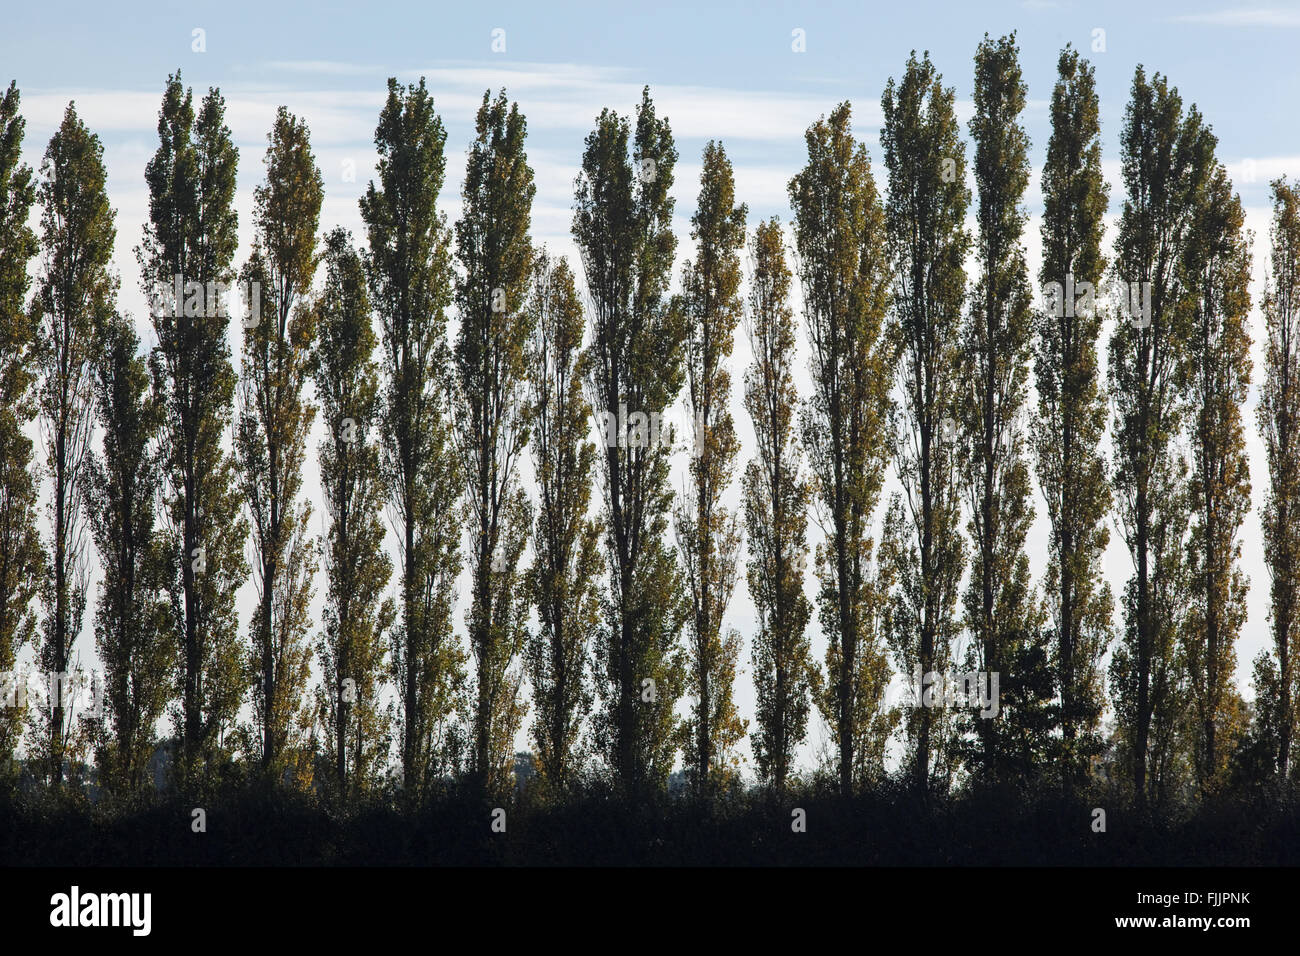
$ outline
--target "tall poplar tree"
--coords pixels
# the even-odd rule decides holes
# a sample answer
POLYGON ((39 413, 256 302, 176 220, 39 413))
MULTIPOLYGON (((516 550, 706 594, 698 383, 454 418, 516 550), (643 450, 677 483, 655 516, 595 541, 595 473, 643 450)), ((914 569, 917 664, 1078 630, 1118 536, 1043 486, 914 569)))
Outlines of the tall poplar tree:
POLYGON ((526 305, 534 255, 529 234, 535 185, 525 152, 526 122, 516 103, 508 105, 503 89, 494 101, 486 92, 476 118, 476 136, 470 147, 462 193, 465 210, 455 227, 458 259, 464 271, 456 280, 456 304, 461 319, 454 350, 456 379, 455 438, 467 487, 466 502, 471 545, 472 603, 467 613, 469 639, 475 663, 473 679, 473 774, 484 793, 502 793, 510 787, 513 770, 514 738, 527 707, 520 693, 521 668, 514 666, 527 637, 528 599, 519 565, 531 523, 531 508, 516 472, 529 437, 529 411, 526 399, 527 354, 534 318, 526 305))
POLYGON ((889 679, 883 623, 888 581, 877 573, 871 529, 887 462, 892 358, 886 325, 889 279, 883 212, 864 145, 851 137, 851 106, 846 101, 807 130, 808 162, 787 187, 794 212, 795 245, 811 354, 813 392, 802 415, 803 440, 815 481, 814 503, 826 540, 818 550, 819 616, 828 640, 826 686, 817 703, 831 728, 838 753, 838 780, 841 793, 848 796, 859 783, 883 775, 883 756, 893 717, 880 708, 889 679))
POLYGON ((259 285, 258 309, 244 324, 236 447, 242 471, 242 485, 251 521, 258 605, 250 630, 249 666, 256 677, 255 712, 261 770, 277 782, 288 768, 309 773, 309 762, 302 750, 310 721, 304 704, 309 676, 309 604, 316 565, 316 542, 308 535, 312 506, 301 497, 307 438, 316 410, 306 399, 316 317, 306 301, 316 269, 317 232, 324 184, 312 154, 307 125, 280 106, 267 140, 266 182, 254 191, 256 235, 252 254, 242 273, 245 282, 259 285))
POLYGON ((1044 583, 1045 600, 1054 634, 1053 658, 1059 702, 1060 750, 1058 763, 1063 786, 1070 788, 1079 783, 1102 746, 1099 730, 1104 704, 1100 661, 1112 639, 1113 596, 1102 572, 1102 557, 1109 541, 1107 517, 1111 496, 1100 445, 1106 426, 1107 402, 1099 383, 1098 348, 1103 319, 1099 292, 1106 265, 1101 249, 1109 193, 1102 174, 1098 99, 1093 68, 1067 45, 1058 58, 1058 78, 1051 101, 1052 129, 1042 176, 1044 214, 1041 229, 1043 256, 1038 278, 1051 301, 1038 317, 1035 380, 1038 397, 1037 415, 1031 427, 1036 469, 1050 525, 1050 550, 1044 583))
POLYGON ((698 795, 707 795, 734 776, 737 759, 733 751, 746 729, 732 696, 741 641, 737 631, 723 632, 723 618, 736 582, 740 540, 739 519, 722 501, 734 475, 739 443, 730 411, 731 377, 727 367, 743 307, 739 293, 741 275, 739 253, 744 243, 747 206, 736 204, 732 167, 721 144, 710 141, 704 149, 698 208, 691 221, 697 256, 683 267, 682 302, 689 323, 686 350, 687 407, 693 419, 693 445, 687 487, 675 513, 681 559, 690 600, 688 656, 695 703, 688 724, 691 742, 688 762, 698 795))
POLYGON ((687 613, 674 554, 665 541, 672 499, 669 481, 671 430, 659 421, 682 387, 687 321, 666 294, 676 241, 671 228, 673 171, 677 157, 668 120, 658 118, 646 87, 636 114, 635 134, 628 120, 604 109, 586 140, 581 170, 576 181, 573 235, 581 255, 591 307, 589 388, 593 410, 604 434, 603 487, 610 587, 606 621, 596 641, 596 676, 603 707, 595 719, 595 740, 618 784, 631 796, 664 785, 682 740, 681 725, 673 710, 687 683, 679 633, 687 613))
POLYGON ((1047 709, 1052 696, 1042 612, 1032 588, 1025 542, 1033 516, 1023 414, 1026 408, 1032 339, 1032 298, 1022 238, 1026 217, 1022 200, 1029 181, 1028 138, 1020 121, 1027 95, 1014 34, 992 41, 986 34, 975 56, 974 116, 969 124, 974 146, 973 172, 977 191, 977 274, 964 331, 963 392, 959 430, 967 464, 962 474, 969 509, 972 561, 964 603, 974 669, 999 674, 999 706, 996 716, 972 716, 979 745, 971 763, 988 779, 1030 776, 1043 762, 1049 729, 1047 709))
POLYGON ((379 375, 374 353, 378 341, 371 324, 372 313, 362 260, 352 246, 350 234, 340 228, 329 232, 324 241, 325 284, 314 305, 317 334, 310 366, 327 434, 319 450, 321 482, 329 521, 323 551, 327 580, 323 627, 316 647, 324 678, 317 694, 327 760, 341 796, 354 796, 376 783, 388 751, 392 710, 381 703, 385 663, 385 642, 397 615, 393 599, 385 594, 394 567, 384 548, 386 532, 382 516, 384 497, 378 441, 380 406, 379 375))
POLYGON ((1191 404, 1189 423, 1192 469, 1190 486, 1192 518, 1188 551, 1188 575, 1193 585, 1184 640, 1194 716, 1193 759, 1201 792, 1211 792, 1223 782, 1233 741, 1235 646, 1246 620, 1248 583, 1242 569, 1240 532, 1250 505, 1250 480, 1243 411, 1252 371, 1249 330, 1251 252, 1240 199, 1234 194, 1223 165, 1217 164, 1200 198, 1186 266, 1193 313, 1185 369, 1191 404))
POLYGON ((96 329, 113 315, 118 281, 109 267, 117 229, 106 191, 103 149, 98 137, 85 128, 71 102, 45 153, 37 192, 41 210, 41 266, 31 310, 38 329, 36 356, 39 421, 50 492, 48 504, 50 564, 41 596, 45 614, 39 660, 42 671, 52 678, 38 754, 48 778, 56 787, 64 781, 65 761, 79 757, 71 684, 63 682, 78 662, 75 647, 82 630, 89 585, 84 478, 94 421, 93 364, 96 329))
POLYGON ((758 452, 747 466, 742 482, 749 555, 746 580, 758 615, 758 629, 752 642, 752 662, 756 693, 756 728, 751 738, 760 778, 781 793, 791 776, 795 750, 806 738, 812 697, 820 692, 819 677, 806 631, 812 607, 802 589, 807 550, 806 533, 810 488, 801 471, 801 457, 795 424, 799 401, 794 379, 796 331, 789 299, 792 275, 786 263, 780 222, 775 218, 760 223, 751 244, 752 269, 746 329, 755 360, 746 372, 744 403, 753 423, 758 452))
POLYGON ((381 424, 381 467, 400 542, 402 584, 401 625, 393 630, 392 667, 398 687, 403 781, 412 797, 427 792, 444 773, 455 768, 463 756, 463 731, 456 718, 463 705, 465 656, 452 629, 451 616, 460 564, 458 504, 463 488, 451 439, 448 404, 450 351, 446 335, 446 310, 451 301, 453 281, 449 229, 435 206, 444 181, 446 133, 423 80, 404 89, 392 78, 374 139, 379 154, 377 186, 372 180, 360 202, 369 245, 365 260, 371 297, 382 323, 383 373, 381 424))
MULTIPOLYGON (((886 517, 882 556, 896 582, 889 606, 889 640, 898 667, 908 677, 945 674, 953 664, 953 644, 959 632, 956 603, 965 557, 960 531, 958 434, 957 429, 962 308, 965 300, 964 260, 970 241, 963 223, 971 195, 965 184, 965 152, 955 114, 953 88, 945 88, 927 53, 920 61, 912 53, 901 82, 890 80, 882 100, 885 123, 881 136, 890 180, 885 219, 892 280, 892 333, 899 356, 895 375, 901 398, 891 423, 893 459, 903 491, 892 498, 886 517)), ((947 787, 955 770, 951 714, 917 700, 906 716, 909 774, 918 793, 947 787)))
POLYGON ((165 479, 164 533, 167 545, 179 703, 176 717, 178 779, 185 787, 204 779, 228 752, 226 737, 237 717, 246 684, 238 630, 235 594, 249 572, 243 551, 249 528, 242 514, 234 457, 222 446, 233 416, 235 381, 227 336, 234 297, 221 295, 215 284, 231 282, 237 239, 237 216, 234 205, 237 153, 224 117, 225 103, 218 91, 210 89, 195 116, 191 92, 183 87, 179 73, 169 77, 159 113, 159 145, 144 173, 149 190, 149 216, 137 254, 157 342, 149 363, 155 392, 164 408, 162 444, 165 479), (192 289, 194 303, 176 301, 176 283, 188 300, 192 289))
POLYGON ((1110 663, 1120 739, 1130 763, 1135 800, 1159 802, 1175 781, 1184 678, 1176 647, 1186 604, 1184 547, 1188 515, 1186 462, 1174 443, 1184 423, 1187 402, 1180 375, 1190 331, 1185 259, 1213 149, 1212 138, 1194 107, 1184 113, 1181 98, 1158 73, 1148 82, 1144 69, 1137 67, 1120 145, 1126 196, 1119 227, 1114 274, 1122 289, 1120 309, 1109 344, 1108 387, 1114 407, 1112 480, 1121 530, 1136 570, 1123 592, 1124 632, 1110 663))
POLYGON ((1300 187, 1282 177, 1272 183, 1271 263, 1262 305, 1266 332, 1264 377, 1257 409, 1258 421, 1267 456, 1269 483, 1262 515, 1265 558, 1270 578, 1270 618, 1275 661, 1270 665, 1277 691, 1278 722, 1275 759, 1277 771, 1285 779, 1291 776, 1297 737, 1297 694, 1300 689, 1295 657, 1300 641, 1300 187))
POLYGON ((566 260, 552 261, 544 252, 536 258, 530 308, 534 318, 529 381, 533 421, 533 450, 538 501, 533 538, 534 563, 527 577, 527 589, 537 608, 538 628, 528 641, 525 656, 536 715, 532 731, 542 781, 558 796, 577 782, 585 752, 582 726, 593 705, 591 650, 601 613, 598 577, 601 559, 599 523, 589 515, 597 452, 590 440, 591 410, 582 392, 589 358, 581 349, 585 316, 566 260))
MULTIPOLYGON (((26 222, 36 195, 31 168, 20 161, 25 122, 19 112, 20 93, 12 81, 0 99, 0 672, 14 674, 18 652, 35 636, 35 619, 32 604, 38 590, 43 560, 36 524, 36 490, 32 467, 33 443, 23 430, 35 412, 32 390, 34 379, 31 367, 36 332, 25 302, 29 285, 28 264, 38 251, 36 235, 26 222)), ((0 709, 0 787, 13 780, 16 774, 14 755, 23 730, 25 708, 4 707, 0 709)))
POLYGON ((165 547, 157 535, 157 507, 163 482, 158 441, 163 410, 151 390, 146 358, 138 353, 139 340, 129 317, 115 316, 97 330, 94 382, 100 424, 103 430, 102 455, 92 457, 86 473, 90 525, 103 572, 95 621, 96 643, 104 673, 103 702, 105 717, 97 757, 102 785, 120 793, 132 793, 154 783, 147 769, 156 744, 156 726, 172 696, 171 666, 173 655, 165 547))

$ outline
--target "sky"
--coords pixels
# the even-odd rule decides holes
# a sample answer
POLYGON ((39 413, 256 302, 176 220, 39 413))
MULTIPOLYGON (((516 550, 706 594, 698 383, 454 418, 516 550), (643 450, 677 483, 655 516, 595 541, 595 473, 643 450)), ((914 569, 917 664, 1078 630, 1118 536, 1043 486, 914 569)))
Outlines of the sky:
MULTIPOLYGON (((424 76, 447 129, 448 173, 439 207, 454 221, 475 111, 485 91, 504 88, 529 120, 528 155, 538 184, 532 220, 534 241, 578 264, 570 234, 573 187, 585 137, 602 107, 630 115, 647 83, 659 114, 670 122, 680 156, 674 188, 678 260, 673 283, 691 252, 690 232, 704 144, 719 139, 734 164, 738 200, 748 204, 750 233, 761 218, 791 218, 785 185, 805 160, 803 132, 844 99, 853 103, 854 133, 866 143, 880 187, 887 182, 879 143, 881 94, 890 77, 900 77, 910 51, 927 51, 956 96, 964 133, 971 114, 973 55, 982 37, 1016 31, 1029 100, 1023 119, 1032 145, 1025 242, 1031 275, 1039 264, 1040 176, 1049 131, 1047 110, 1060 49, 1070 42, 1095 65, 1101 109, 1104 171, 1111 186, 1107 251, 1123 193, 1117 157, 1119 135, 1135 66, 1163 74, 1211 125, 1255 236, 1252 330, 1257 379, 1262 368, 1260 299, 1267 262, 1269 182, 1280 175, 1300 176, 1300 135, 1290 117, 1299 92, 1300 2, 1087 3, 1052 0, 880 3, 348 3, 276 4, 239 2, 116 4, 77 2, 12 5, 0 41, 0 82, 17 81, 27 124, 24 159, 35 168, 70 99, 103 144, 118 233, 114 264, 121 278, 120 309, 134 316, 146 346, 153 343, 134 255, 148 210, 143 171, 157 145, 156 116, 166 76, 178 69, 197 95, 219 86, 240 157, 237 203, 241 226, 238 264, 249 255, 254 188, 262 181, 267 132, 281 103, 306 120, 325 185, 321 233, 341 224, 363 237, 357 202, 374 172, 373 132, 389 76, 410 83, 424 76)), ((1242 530, 1243 565, 1250 578, 1249 618, 1238 646, 1238 683, 1248 698, 1250 661, 1267 643, 1268 599, 1258 522, 1267 477, 1253 412, 1257 391, 1252 387, 1247 418, 1254 506, 1242 530)), ((726 620, 746 642, 736 692, 743 718, 753 716, 748 644, 755 612, 741 579, 726 620)), ((732 359, 733 410, 748 459, 754 445, 739 386, 751 355, 742 333, 732 359)), ((1104 570, 1117 594, 1133 568, 1115 527, 1104 570)), ((1036 576, 1046 567, 1047 528, 1036 489, 1038 514, 1027 546, 1036 576)), ((802 756, 807 766, 826 743, 825 728, 816 726, 802 756)), ((85 666, 95 666, 89 613, 81 642, 85 666)), ((248 621, 254 599, 251 584, 240 595, 241 620, 248 621)), ((313 462, 307 473, 308 494, 321 500, 313 462)), ((680 453, 673 486, 681 489, 686 455, 680 453)), ((800 355, 801 390, 807 392, 807 356, 800 355)), ((814 651, 819 661, 825 646, 814 624, 814 651)), ((464 602, 455 617, 463 631, 464 602)))

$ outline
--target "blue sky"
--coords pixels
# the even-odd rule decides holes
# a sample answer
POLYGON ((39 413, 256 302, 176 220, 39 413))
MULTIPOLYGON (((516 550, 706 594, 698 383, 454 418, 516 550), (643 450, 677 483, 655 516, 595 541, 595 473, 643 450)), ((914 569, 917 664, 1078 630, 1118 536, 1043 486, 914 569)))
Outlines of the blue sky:
MULTIPOLYGON (((889 77, 900 75, 910 50, 927 50, 958 98, 963 124, 970 116, 972 56, 982 35, 1017 31, 1030 102, 1025 116, 1034 171, 1025 206, 1031 217, 1025 238, 1032 270, 1038 263, 1039 174, 1048 134, 1047 109, 1060 48, 1071 42, 1095 64, 1102 109, 1104 164, 1111 186, 1111 222, 1122 195, 1116 158, 1119 132, 1135 64, 1165 74, 1211 123, 1256 235, 1255 296, 1260 292, 1267 245, 1268 181, 1282 173, 1300 177, 1300 135, 1292 118, 1300 90, 1300 3, 1089 3, 1046 0, 970 3, 504 3, 173 3, 111 9, 101 3, 23 4, 6 11, 6 30, 0 38, 0 81, 17 80, 28 120, 26 158, 34 167, 69 98, 105 144, 111 200, 118 212, 117 267, 122 277, 121 307, 133 313, 149 341, 133 254, 148 206, 142 172, 156 145, 156 111, 166 75, 178 68, 198 95, 214 84, 222 89, 241 158, 238 203, 242 227, 240 260, 247 254, 254 189, 275 107, 283 103, 307 120, 326 185, 322 230, 341 224, 362 235, 356 201, 373 173, 373 129, 389 75, 409 82, 425 75, 448 129, 448 180, 441 206, 454 219, 474 111, 485 89, 504 87, 529 118, 529 156, 538 177, 533 236, 557 252, 572 255, 569 227, 572 189, 584 137, 604 105, 629 114, 644 83, 673 127, 681 157, 675 189, 680 261, 690 254, 689 232, 703 144, 718 137, 734 161, 739 199, 749 204, 750 224, 775 213, 788 220, 785 184, 803 161, 803 130, 843 99, 854 103, 855 132, 867 143, 881 188, 887 178, 879 163, 880 96, 889 77), (504 30, 504 52, 491 49, 496 29, 504 30), (805 52, 791 49, 795 30, 803 31, 805 52)), ((1255 508, 1242 531, 1246 569, 1252 580, 1249 623, 1238 649, 1238 678, 1244 690, 1251 657, 1266 644, 1267 576, 1259 557, 1258 511, 1266 478, 1250 415, 1255 508)), ((752 630, 753 609, 741 583, 727 621, 747 639, 752 630)), ((1132 567, 1115 533, 1105 569, 1117 592, 1132 567)), ((1040 518, 1029 541, 1034 568, 1044 567, 1045 528, 1040 518)), ((753 715, 747 650, 738 690, 744 716, 753 715)), ((750 356, 741 336, 732 365, 736 383, 750 356)), ((748 424, 737 398, 734 410, 744 438, 748 424)), ((1261 324, 1253 315, 1259 371, 1261 324)), ((89 626, 81 644, 91 661, 89 626)), ((250 588, 240 602, 247 617, 250 588)))

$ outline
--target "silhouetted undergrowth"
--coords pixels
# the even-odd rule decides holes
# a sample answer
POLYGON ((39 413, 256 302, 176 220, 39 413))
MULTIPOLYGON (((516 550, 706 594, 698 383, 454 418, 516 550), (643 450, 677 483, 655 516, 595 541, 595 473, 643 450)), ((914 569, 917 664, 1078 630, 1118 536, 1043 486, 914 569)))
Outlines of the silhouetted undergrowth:
POLYGON ((195 801, 167 795, 93 804, 77 794, 21 794, 0 798, 0 864, 11 866, 178 865, 541 865, 598 866, 720 865, 813 866, 1292 865, 1300 863, 1300 810, 1293 794, 1256 789, 1184 806, 1142 811, 1102 790, 1072 795, 984 788, 924 801, 911 791, 886 783, 848 799, 812 786, 779 797, 758 789, 734 791, 709 803, 664 793, 633 802, 594 786, 552 803, 525 789, 506 801, 488 801, 451 791, 407 807, 399 795, 380 795, 343 805, 317 794, 239 788, 195 801), (194 809, 203 808, 205 831, 194 832, 194 809), (504 810, 504 833, 493 830, 494 810, 504 810), (803 811, 804 832, 795 832, 796 809, 803 811), (1097 831, 1098 809, 1105 810, 1105 831, 1097 831))

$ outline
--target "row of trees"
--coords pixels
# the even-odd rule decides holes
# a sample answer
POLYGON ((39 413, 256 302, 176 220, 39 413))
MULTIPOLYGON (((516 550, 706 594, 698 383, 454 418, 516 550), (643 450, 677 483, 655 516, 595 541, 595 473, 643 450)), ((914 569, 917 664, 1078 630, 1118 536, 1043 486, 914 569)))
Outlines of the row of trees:
MULTIPOLYGON (((90 541, 105 572, 93 613, 107 717, 79 722, 59 694, 31 712, 30 754, 54 785, 92 747, 104 784, 126 792, 143 787, 159 720, 171 714, 179 786, 214 780, 238 755, 272 782, 324 780, 348 795, 376 785, 395 745, 404 788, 418 796, 453 775, 490 794, 508 788, 531 684, 535 752, 542 781, 560 795, 596 766, 632 796, 660 788, 681 752, 694 789, 706 797, 733 781, 746 725, 733 700, 742 638, 722 625, 742 569, 759 617, 750 645, 757 704, 751 740, 761 780, 784 789, 815 707, 830 727, 839 786, 846 793, 884 776, 886 744, 901 734, 906 776, 921 795, 943 793, 963 776, 1083 786, 1105 750, 1103 660, 1109 656, 1116 768, 1141 803, 1219 787, 1234 773, 1290 776, 1296 724, 1294 649, 1300 616, 1300 328, 1300 193, 1278 180, 1265 316, 1267 361, 1259 413, 1271 480, 1264 520, 1275 651, 1256 660, 1254 722, 1234 688, 1235 644, 1246 616, 1239 536, 1250 498, 1242 409, 1249 381, 1249 238, 1210 129, 1162 78, 1136 71, 1121 141, 1125 195, 1112 263, 1102 253, 1107 198, 1093 68, 1068 46, 1060 55, 1044 172, 1040 304, 1025 260, 1026 92, 1014 35, 979 44, 968 162, 953 96, 926 55, 883 92, 883 191, 844 103, 807 130, 808 164, 791 179, 792 254, 774 217, 751 235, 724 147, 707 144, 692 232, 696 250, 672 293, 674 138, 646 90, 632 119, 605 109, 585 143, 572 224, 585 282, 530 241, 533 182, 518 105, 484 94, 454 229, 435 209, 445 181, 445 131, 426 86, 390 84, 376 133, 378 171, 361 200, 365 248, 339 228, 319 237, 323 186, 304 123, 281 107, 269 136, 251 254, 236 274, 235 151, 217 89, 196 104, 178 74, 168 78, 147 178, 150 217, 136 251, 157 342, 148 355, 115 303, 114 228, 99 142, 69 106, 35 180, 18 158, 24 127, 12 83, 0 111, 0 670, 32 639, 45 672, 71 671, 87 605, 90 541), (1001 676, 997 718, 941 706, 888 707, 891 674, 946 674, 960 666, 1001 676), (1133 558, 1117 641, 1101 562, 1112 514, 1133 558), (742 325, 754 352, 742 388, 756 443, 745 464, 731 408, 730 355, 742 325), (327 533, 316 541, 302 472, 316 415, 328 435, 318 452, 327 533), (675 435, 656 423, 683 396, 693 423, 685 488, 670 487, 675 435), (1036 588, 1025 546, 1034 511, 1035 473, 1051 527, 1049 562, 1036 588), (811 389, 799 397, 792 282, 801 286, 811 389), (50 534, 38 538, 32 417, 39 426, 50 534), (258 602, 241 638, 234 594, 251 574, 258 602), (452 627, 460 573, 471 581, 464 647, 452 627), (810 514, 820 527, 813 595, 804 592, 810 514), (327 583, 319 628, 307 613, 320 563, 327 583), (823 668, 811 656, 813 612, 828 644, 823 668), (1100 337, 1111 326, 1107 388, 1099 379, 1100 337), (240 372, 235 372, 228 327, 242 317, 240 372), (1110 277, 1125 285, 1121 303, 1093 293, 1110 277), (248 294, 242 313, 224 291, 236 278, 248 294), (396 562, 385 552, 386 512, 397 535, 396 562), (26 224, 33 202, 41 209, 39 238, 26 224), (738 477, 742 509, 725 504, 738 477), (1110 415, 1113 460, 1101 448, 1110 415), (30 300, 28 262, 40 256, 30 300)), ((11 765, 27 711, 0 711, 0 751, 11 765)))

